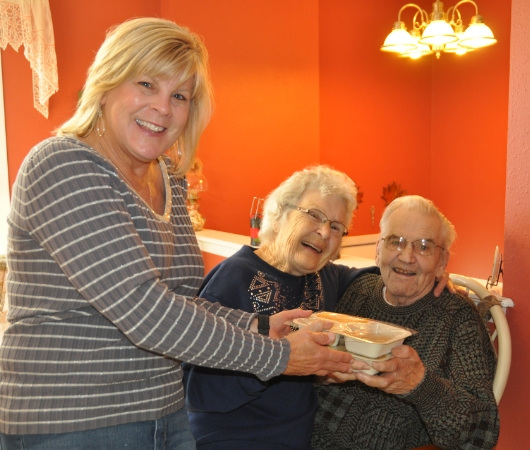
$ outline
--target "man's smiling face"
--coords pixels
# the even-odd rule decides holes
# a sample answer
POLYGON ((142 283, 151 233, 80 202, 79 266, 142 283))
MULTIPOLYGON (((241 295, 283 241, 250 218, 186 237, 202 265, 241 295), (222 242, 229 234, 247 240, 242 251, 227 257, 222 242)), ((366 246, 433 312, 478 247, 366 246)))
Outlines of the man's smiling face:
POLYGON ((377 244, 376 264, 380 267, 383 280, 386 286, 386 300, 395 305, 408 305, 423 297, 433 288, 436 277, 440 277, 444 272, 448 257, 448 253, 437 246, 433 255, 423 256, 414 252, 411 242, 421 239, 429 239, 441 246, 441 225, 438 217, 434 215, 425 215, 418 212, 402 207, 392 212, 381 232, 381 237, 377 244), (404 238, 408 241, 406 247, 402 251, 397 250, 393 251, 386 248, 382 239, 391 235, 404 238))

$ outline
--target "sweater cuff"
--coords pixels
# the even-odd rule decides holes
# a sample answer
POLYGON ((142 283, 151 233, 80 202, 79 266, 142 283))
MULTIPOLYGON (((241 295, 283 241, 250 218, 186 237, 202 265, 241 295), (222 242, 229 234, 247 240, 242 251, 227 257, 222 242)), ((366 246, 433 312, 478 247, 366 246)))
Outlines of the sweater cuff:
POLYGON ((425 367, 425 374, 423 380, 410 392, 399 396, 414 404, 417 408, 428 407, 426 408, 432 407, 434 398, 442 398, 448 394, 445 386, 433 372, 429 369, 425 367))

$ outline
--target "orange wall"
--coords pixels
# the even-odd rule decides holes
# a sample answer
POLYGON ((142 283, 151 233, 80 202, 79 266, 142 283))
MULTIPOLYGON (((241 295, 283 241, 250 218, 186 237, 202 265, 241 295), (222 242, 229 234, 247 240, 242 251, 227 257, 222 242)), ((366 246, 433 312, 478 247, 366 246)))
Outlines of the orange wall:
MULTIPOLYGON (((481 51, 472 52, 463 58, 442 56, 439 61, 433 61, 432 90, 431 197, 454 224, 458 234, 450 267, 451 271, 486 279, 490 276, 494 252, 497 244, 504 255, 504 202, 505 198, 509 76, 511 1, 479 0, 479 11, 488 25, 494 30, 498 43, 481 51)), ((462 6, 462 13, 475 13, 471 4, 462 6)))
POLYGON ((359 2, 343 1, 321 2, 320 17, 320 123, 321 161, 347 173, 355 180, 363 194, 362 202, 355 214, 352 234, 370 234, 379 232, 379 222, 385 203, 381 198, 384 187, 393 182, 399 183, 407 192, 430 196, 430 156, 431 66, 429 58, 416 61, 404 60, 378 50, 395 20, 402 2, 394 0, 386 2, 385 14, 371 2, 359 2), (371 206, 375 208, 374 219, 372 224, 371 206))
MULTIPOLYGON (((418 194, 431 198, 455 225, 459 237, 448 270, 485 279, 490 274, 495 245, 503 251, 504 204, 509 69, 510 3, 491 0, 481 0, 479 11, 494 30, 499 41, 498 45, 461 57, 443 54, 438 61, 433 57, 413 61, 376 51, 389 31, 403 2, 399 0, 389 0, 383 12, 371 3, 362 4, 345 1, 321 2, 320 17, 320 121, 321 161, 346 172, 358 183, 364 193, 363 202, 356 213, 353 229, 355 235, 378 232, 378 223, 384 206, 382 188, 395 180, 410 194, 418 194), (375 207, 375 220, 372 226, 370 206, 375 207)), ((407 9, 401 18, 410 25, 415 10, 407 9)), ((471 5, 464 5, 462 10, 467 21, 474 11, 471 5)))
POLYGON ((265 1, 223 0, 208 3, 207 14, 203 3, 192 1, 180 1, 162 0, 162 14, 190 28, 203 36, 210 54, 212 73, 216 99, 216 110, 213 119, 201 141, 199 155, 204 163, 204 171, 209 183, 209 190, 201 195, 201 209, 207 219, 206 228, 241 234, 249 234, 249 214, 253 196, 263 197, 297 169, 319 162, 319 137, 318 10, 318 0, 269 0, 265 1))
POLYGON ((498 449, 520 449, 528 447, 528 418, 530 411, 530 385, 527 380, 530 369, 530 360, 525 356, 530 354, 530 307, 528 282, 530 271, 530 146, 529 141, 530 119, 530 72, 528 42, 530 38, 530 3, 526 0, 512 0, 512 28, 510 74, 508 144, 505 231, 504 294, 514 299, 516 307, 508 315, 513 344, 513 357, 512 368, 506 391, 501 404, 501 433, 498 449))

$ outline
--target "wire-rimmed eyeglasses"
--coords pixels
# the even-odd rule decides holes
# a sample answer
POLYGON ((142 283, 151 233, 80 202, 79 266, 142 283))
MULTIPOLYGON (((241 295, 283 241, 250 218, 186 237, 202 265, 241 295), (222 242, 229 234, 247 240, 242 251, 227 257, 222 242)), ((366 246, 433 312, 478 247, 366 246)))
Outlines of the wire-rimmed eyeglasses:
POLYGON ((348 233, 348 227, 345 225, 337 221, 333 221, 327 218, 327 217, 324 213, 317 209, 307 209, 300 207, 292 205, 286 205, 289 207, 297 210, 305 214, 310 218, 317 223, 322 224, 329 222, 331 231, 342 236, 346 236, 348 233))
POLYGON ((446 250, 434 241, 430 239, 420 239, 413 241, 408 241, 402 237, 393 235, 391 235, 384 238, 383 239, 385 247, 389 250, 394 251, 402 251, 406 248, 408 243, 411 243, 414 253, 424 256, 429 256, 433 255, 438 246, 442 251, 446 250))

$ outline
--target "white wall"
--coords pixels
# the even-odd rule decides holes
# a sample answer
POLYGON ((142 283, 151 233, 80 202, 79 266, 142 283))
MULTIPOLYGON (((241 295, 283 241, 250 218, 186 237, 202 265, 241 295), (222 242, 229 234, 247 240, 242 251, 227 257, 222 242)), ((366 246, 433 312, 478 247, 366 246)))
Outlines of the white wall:
POLYGON ((1 51, 0 54, 0 255, 7 253, 7 215, 10 207, 9 186, 6 140, 4 104, 3 95, 2 71, 1 60, 1 51))

